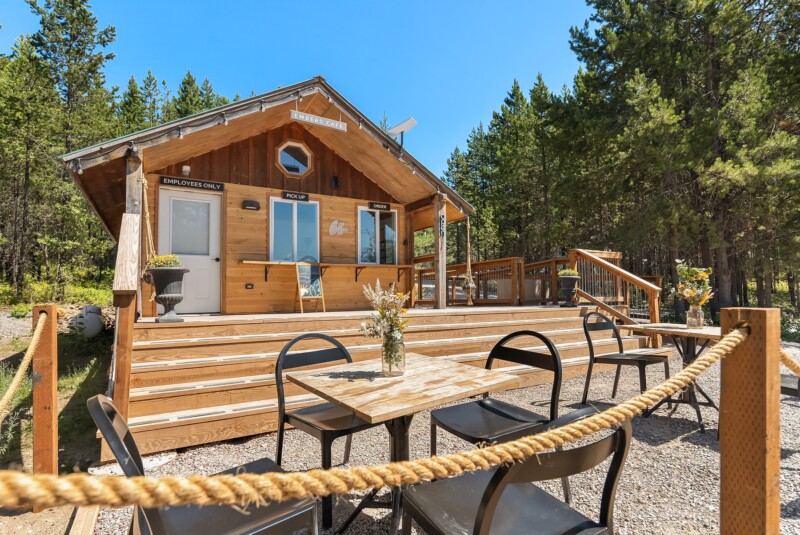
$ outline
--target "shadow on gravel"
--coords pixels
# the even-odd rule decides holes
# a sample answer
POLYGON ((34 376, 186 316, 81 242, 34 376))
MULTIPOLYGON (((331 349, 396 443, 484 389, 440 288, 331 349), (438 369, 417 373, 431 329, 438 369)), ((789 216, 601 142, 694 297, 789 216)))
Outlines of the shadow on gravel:
MULTIPOLYGON (((390 509, 380 509, 380 518, 374 518, 368 514, 362 511, 347 529, 347 533, 355 535, 361 534, 388 533, 390 527, 389 522, 391 511, 390 509)), ((325 535, 332 534, 347 520, 366 493, 348 493, 338 497, 335 502, 334 507, 334 520, 332 529, 321 531, 325 535)), ((379 494, 378 499, 382 501, 388 501, 388 492, 384 491, 379 494)))

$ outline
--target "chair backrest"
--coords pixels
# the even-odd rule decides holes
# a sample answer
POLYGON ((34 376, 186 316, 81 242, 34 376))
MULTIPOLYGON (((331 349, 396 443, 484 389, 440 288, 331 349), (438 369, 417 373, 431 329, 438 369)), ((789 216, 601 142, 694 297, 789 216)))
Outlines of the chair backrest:
POLYGON ((87 400, 87 406, 92 418, 121 467, 125 475, 129 477, 144 476, 144 470, 141 455, 125 420, 119 413, 111 400, 103 395, 97 395, 87 400))
POLYGON ((613 321, 607 316, 599 312, 592 312, 583 317, 583 328, 589 349, 590 359, 595 359, 595 353, 591 334, 592 332, 609 330, 613 331, 613 335, 617 342, 619 353, 623 353, 624 349, 619 331, 613 321), (590 321, 595 318, 597 321, 590 321))
MULTIPOLYGON (((589 444, 571 449, 532 456, 525 461, 499 467, 493 476, 482 497, 475 523, 473 533, 477 535, 485 535, 489 533, 494 513, 504 491, 511 484, 528 483, 563 478, 587 471, 594 468, 613 455, 606 478, 602 494, 599 523, 607 527, 609 532, 613 534, 613 512, 616 492, 622 470, 631 442, 632 429, 629 421, 625 421, 611 434, 589 444)), ((565 421, 574 421, 569 414, 564 416, 565 421)))
POLYGON ((279 417, 279 422, 283 420, 285 412, 285 400, 283 384, 283 370, 344 360, 348 363, 352 363, 352 358, 346 348, 337 340, 327 335, 319 333, 307 333, 296 337, 285 345, 278 356, 275 369, 275 377, 278 401, 279 417), (289 353, 293 346, 305 340, 322 340, 330 343, 333 347, 296 352, 292 354, 289 353))
POLYGON ((552 341, 542 334, 534 331, 526 330, 512 333, 502 338, 492 349, 486 362, 485 369, 491 369, 495 360, 502 360, 545 370, 552 371, 554 375, 550 406, 550 420, 556 419, 558 415, 558 405, 562 380, 562 367, 560 355, 552 341), (508 342, 522 337, 533 337, 544 343, 549 353, 543 353, 507 346, 508 342))
MULTIPOLYGON (((137 446, 126 422, 110 399, 103 395, 97 395, 87 400, 87 406, 92 418, 121 467, 126 477, 144 476, 143 462, 137 446)), ((147 509, 136 507, 133 518, 130 533, 136 535, 164 534, 163 524, 158 516, 158 509, 147 509)))

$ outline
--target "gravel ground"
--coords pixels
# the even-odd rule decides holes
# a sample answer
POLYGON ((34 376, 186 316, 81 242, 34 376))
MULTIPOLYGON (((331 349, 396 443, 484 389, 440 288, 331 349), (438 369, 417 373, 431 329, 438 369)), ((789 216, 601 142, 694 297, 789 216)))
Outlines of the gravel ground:
MULTIPOLYGON (((664 407, 648 419, 638 417, 633 421, 634 437, 617 495, 615 514, 616 532, 622 535, 654 533, 687 534, 718 533, 719 451, 716 436, 718 414, 712 409, 701 409, 709 432, 700 435, 692 408, 681 405, 672 416, 664 407)), ((275 455, 275 433, 180 451, 176 457, 149 471, 148 475, 171 475, 210 474, 244 462, 275 455)), ((800 534, 800 400, 781 397, 781 533, 800 534)), ((355 435, 350 463, 354 465, 388 462, 389 434, 380 426, 355 435)), ((571 478, 575 507, 588 516, 596 518, 600 507, 599 499, 607 465, 571 478)), ((301 431, 287 431, 285 450, 285 469, 302 470, 319 467, 319 443, 301 431)), ((547 412, 549 385, 496 394, 498 398, 543 412, 547 412)), ((359 516, 348 532, 353 534, 384 533, 388 531, 388 511, 372 509, 359 516)), ((429 416, 427 412, 416 415, 411 427, 411 458, 427 457, 429 444, 429 416)), ((96 530, 100 535, 125 533, 131 516, 129 509, 102 510, 96 530)), ((609 407, 613 372, 595 376, 589 397, 601 408, 609 407)), ((584 380, 580 377, 565 382, 562 389, 561 415, 578 408, 584 380)), ((334 526, 341 524, 365 493, 354 492, 339 498, 334 508, 334 526)), ((617 401, 622 401, 639 393, 635 370, 623 371, 617 401)), ((719 399, 719 364, 714 366, 698 381, 713 399, 719 399)), ((437 434, 440 454, 470 448, 467 443, 441 431, 437 434)), ((664 379, 661 370, 653 369, 647 378, 651 386, 664 379)), ((547 482, 544 488, 561 498, 560 484, 547 482)), ((334 459, 342 459, 344 440, 334 444, 334 459)), ((800 346, 787 343, 787 349, 798 359, 800 346)), ((676 356, 670 366, 674 370, 681 369, 680 361, 676 356)))
POLYGON ((30 335, 31 331, 31 319, 29 316, 24 318, 14 318, 6 311, 0 311, 0 338, 10 338, 30 335))

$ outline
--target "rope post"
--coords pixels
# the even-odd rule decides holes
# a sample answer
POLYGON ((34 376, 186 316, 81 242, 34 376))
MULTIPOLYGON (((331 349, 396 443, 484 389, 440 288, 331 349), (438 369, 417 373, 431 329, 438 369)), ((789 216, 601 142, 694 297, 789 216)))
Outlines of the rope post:
MULTIPOLYGON (((32 356, 33 406, 32 411, 33 441, 33 473, 58 475, 58 421, 57 364, 57 307, 53 304, 33 306, 33 329, 35 330, 39 321, 45 321, 44 330, 32 356)), ((40 506, 35 506, 34 513, 44 509, 40 506)))
POLYGON ((750 329, 749 337, 722 360, 721 375, 720 432, 720 499, 721 533, 737 535, 778 534, 780 519, 779 473, 780 463, 779 415, 780 369, 780 314, 778 308, 764 309, 733 308, 721 310, 722 333, 727 335, 739 322, 746 322, 750 329))

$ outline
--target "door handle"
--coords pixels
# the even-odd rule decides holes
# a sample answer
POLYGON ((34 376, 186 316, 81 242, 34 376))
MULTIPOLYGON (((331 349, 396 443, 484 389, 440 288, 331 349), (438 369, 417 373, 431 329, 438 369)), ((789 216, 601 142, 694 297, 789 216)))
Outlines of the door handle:
POLYGON ((214 262, 220 262, 220 258, 218 257, 217 256, 214 260, 216 261, 214 262))

